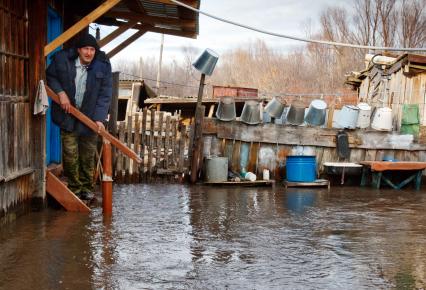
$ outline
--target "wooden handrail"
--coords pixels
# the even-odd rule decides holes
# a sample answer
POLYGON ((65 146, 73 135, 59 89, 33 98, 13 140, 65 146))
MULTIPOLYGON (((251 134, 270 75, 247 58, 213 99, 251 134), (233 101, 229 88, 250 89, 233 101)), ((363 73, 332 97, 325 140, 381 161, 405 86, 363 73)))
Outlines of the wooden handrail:
MULTIPOLYGON (((97 124, 73 106, 70 106, 70 114, 72 115, 96 133, 109 141, 114 146, 119 150, 132 159, 138 163, 142 163, 142 159, 132 150, 128 147, 122 143, 120 141, 105 130, 98 130, 97 124)), ((60 104, 59 100, 59 96, 50 88, 46 84, 46 90, 48 95, 52 100, 58 104, 60 104)))

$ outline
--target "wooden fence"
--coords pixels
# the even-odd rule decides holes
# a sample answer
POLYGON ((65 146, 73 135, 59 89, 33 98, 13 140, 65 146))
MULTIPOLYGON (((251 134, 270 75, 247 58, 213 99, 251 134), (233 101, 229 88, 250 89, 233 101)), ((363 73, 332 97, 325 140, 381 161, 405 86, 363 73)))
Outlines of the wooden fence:
POLYGON ((161 112, 154 109, 149 110, 146 108, 141 112, 135 112, 131 115, 127 116, 126 120, 118 123, 118 138, 130 148, 131 148, 142 158, 143 163, 139 165, 126 157, 120 152, 115 153, 114 162, 114 178, 117 183, 124 183, 152 182, 164 176, 167 180, 181 179, 183 174, 188 171, 188 154, 189 140, 188 127, 181 122, 180 114, 176 112, 173 115, 167 112, 161 112))
POLYGON ((346 159, 339 158, 336 147, 336 134, 339 130, 315 127, 304 127, 274 124, 247 125, 238 121, 222 122, 214 118, 204 118, 203 130, 204 147, 203 156, 224 156, 229 158, 229 169, 237 173, 243 170, 254 172, 261 179, 263 169, 270 169, 272 179, 281 180, 285 177, 285 167, 287 155, 299 154, 298 151, 306 155, 315 155, 319 173, 323 172, 323 162, 358 162, 366 160, 382 160, 386 155, 402 161, 426 161, 426 144, 407 142, 397 134, 390 132, 382 132, 370 130, 348 130, 349 147, 351 148, 350 157, 346 159))

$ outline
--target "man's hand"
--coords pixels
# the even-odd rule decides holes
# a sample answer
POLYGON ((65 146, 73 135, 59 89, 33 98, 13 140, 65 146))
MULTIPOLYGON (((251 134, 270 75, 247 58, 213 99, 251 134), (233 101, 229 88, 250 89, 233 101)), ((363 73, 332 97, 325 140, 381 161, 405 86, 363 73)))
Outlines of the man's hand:
POLYGON ((101 130, 105 130, 105 127, 103 123, 99 121, 96 121, 96 123, 98 127, 98 132, 97 130, 98 134, 101 130))
POLYGON ((67 95, 64 91, 58 93, 61 108, 67 113, 69 113, 70 112, 71 104, 67 95))

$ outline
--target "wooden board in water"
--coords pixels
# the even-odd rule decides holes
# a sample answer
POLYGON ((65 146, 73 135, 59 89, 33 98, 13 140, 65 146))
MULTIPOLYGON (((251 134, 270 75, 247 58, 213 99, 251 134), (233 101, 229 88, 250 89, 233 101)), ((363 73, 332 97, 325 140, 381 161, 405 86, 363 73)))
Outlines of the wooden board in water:
POLYGON ((234 181, 214 182, 204 182, 204 184, 209 185, 223 185, 242 186, 275 186, 275 180, 258 180, 254 181, 234 181))
POLYGON ((318 179, 312 182, 294 182, 284 181, 285 188, 290 187, 317 187, 326 186, 329 190, 330 188, 330 183, 328 180, 324 179, 318 179))

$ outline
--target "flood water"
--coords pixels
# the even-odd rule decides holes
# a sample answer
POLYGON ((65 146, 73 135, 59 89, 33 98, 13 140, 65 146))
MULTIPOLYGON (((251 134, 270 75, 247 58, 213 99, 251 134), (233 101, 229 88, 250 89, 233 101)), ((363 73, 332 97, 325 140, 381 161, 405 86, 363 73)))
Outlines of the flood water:
POLYGON ((119 185, 114 188, 114 213, 112 218, 104 218, 101 208, 95 208, 90 215, 70 213, 52 209, 26 215, 0 229, 0 289, 307 289, 410 289, 426 287, 426 193, 407 190, 402 191, 386 190, 376 191, 352 187, 325 189, 284 189, 278 186, 274 192, 271 188, 215 187, 155 184, 157 185, 119 185))

